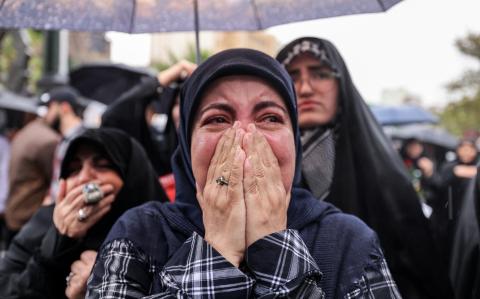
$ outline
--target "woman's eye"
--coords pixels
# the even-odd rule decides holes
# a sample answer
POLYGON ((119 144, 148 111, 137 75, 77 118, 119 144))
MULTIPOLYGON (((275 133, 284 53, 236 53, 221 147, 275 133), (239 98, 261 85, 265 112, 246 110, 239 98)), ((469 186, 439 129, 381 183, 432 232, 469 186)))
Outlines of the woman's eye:
POLYGON ((314 78, 321 79, 330 79, 335 77, 335 73, 333 71, 329 70, 317 70, 319 71, 314 71, 312 75, 314 78))
POLYGON ((282 122, 282 120, 279 116, 273 115, 268 115, 264 117, 263 116, 262 121, 270 123, 278 123, 282 122))
POLYGON ((78 174, 80 172, 80 168, 67 168, 67 177, 68 177, 78 174))
POLYGON ((221 116, 215 116, 217 117, 212 117, 207 119, 206 124, 223 124, 228 122, 226 118, 221 116))
POLYGON ((106 159, 102 159, 95 162, 95 167, 103 169, 113 169, 113 164, 108 160, 106 159))

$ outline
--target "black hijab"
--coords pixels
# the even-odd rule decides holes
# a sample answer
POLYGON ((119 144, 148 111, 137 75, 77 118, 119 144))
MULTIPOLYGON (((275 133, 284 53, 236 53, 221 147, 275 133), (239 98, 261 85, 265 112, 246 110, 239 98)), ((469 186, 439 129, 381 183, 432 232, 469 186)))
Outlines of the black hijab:
POLYGON ((138 141, 143 147, 155 170, 159 176, 161 176, 172 172, 170 160, 177 145, 176 129, 172 120, 171 113, 178 91, 178 87, 161 87, 156 77, 143 77, 138 84, 121 95, 119 99, 109 105, 107 109, 102 116, 102 127, 108 127, 120 129, 138 141), (168 119, 163 132, 158 132, 148 124, 145 115, 147 107, 153 103, 158 113, 167 115, 168 119))
POLYGON ((339 212, 330 205, 318 202, 307 190, 296 187, 300 180, 301 143, 299 138, 294 87, 287 72, 272 58, 261 52, 248 49, 234 49, 221 52, 211 57, 197 68, 193 74, 187 80, 182 88, 180 104, 181 110, 180 126, 178 134, 179 144, 172 159, 173 172, 175 177, 176 191, 175 204, 147 205, 137 210, 142 214, 158 214, 162 216, 146 219, 140 226, 137 215, 126 215, 119 224, 113 228, 105 243, 118 238, 128 238, 132 240, 147 252, 153 252, 159 260, 164 260, 177 249, 194 232, 204 236, 202 212, 196 197, 195 181, 191 167, 190 144, 192 122, 204 91, 212 83, 219 78, 231 75, 250 75, 258 78, 266 82, 280 94, 285 102, 290 115, 294 133, 296 150, 296 168, 290 203, 287 214, 287 228, 300 229, 316 221, 331 211, 339 212), (132 228, 137 227, 143 231, 158 231, 161 225, 163 233, 157 236, 161 240, 157 244, 149 239, 139 237, 132 228))
POLYGON ((333 177, 329 195, 326 199, 344 211, 358 216, 378 233, 389 266, 403 296, 407 298, 450 298, 451 291, 446 272, 446 265, 441 264, 425 217, 422 212, 419 200, 413 188, 400 158, 353 83, 346 65, 336 47, 327 40, 311 37, 304 37, 293 41, 284 47, 277 56, 277 60, 286 66, 298 55, 308 51, 330 67, 338 74, 339 96, 338 103, 339 107, 334 126, 335 142, 335 161, 333 177))
POLYGON ((123 132, 119 130, 107 128, 100 129, 88 129, 77 137, 71 141, 62 163, 60 177, 65 179, 68 175, 68 165, 80 145, 87 144, 92 145, 108 158, 123 181, 123 185, 114 202, 110 211, 88 231, 86 239, 89 244, 86 246, 98 249, 100 245, 117 219, 127 210, 151 200, 165 202, 167 198, 159 183, 158 179, 143 149, 138 143, 123 132))
POLYGON ((177 187, 175 205, 185 217, 183 221, 189 221, 193 226, 195 231, 199 232, 203 235, 204 230, 201 213, 196 197, 195 181, 191 167, 190 142, 194 117, 203 93, 210 84, 222 77, 233 75, 249 75, 260 78, 276 90, 282 97, 289 111, 295 139, 296 155, 296 166, 292 196, 288 211, 288 227, 298 229, 317 219, 325 210, 327 206, 318 204, 311 194, 306 190, 296 187, 300 183, 300 178, 301 146, 299 134, 294 87, 287 72, 273 59, 264 53, 249 49, 230 49, 215 55, 200 65, 186 82, 181 92, 181 116, 179 132, 179 145, 173 157, 173 168, 177 187))

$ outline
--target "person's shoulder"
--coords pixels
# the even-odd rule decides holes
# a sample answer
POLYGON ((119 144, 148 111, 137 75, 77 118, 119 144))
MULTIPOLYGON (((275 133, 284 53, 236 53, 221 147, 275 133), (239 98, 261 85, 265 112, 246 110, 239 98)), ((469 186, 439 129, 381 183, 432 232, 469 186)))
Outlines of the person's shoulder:
POLYGON ((322 226, 334 227, 341 237, 352 238, 362 240, 370 239, 375 237, 375 232, 364 222, 356 216, 339 211, 337 212, 326 215, 322 221, 322 226))
POLYGON ((307 239, 310 234, 311 246, 316 247, 320 247, 320 251, 324 251, 325 254, 330 251, 334 256, 340 253, 343 259, 351 259, 352 264, 363 264, 359 259, 369 260, 374 255, 378 257, 382 256, 378 238, 375 232, 365 223, 359 218, 350 214, 344 213, 337 209, 331 209, 321 217, 320 216, 317 222, 313 224, 303 232, 307 239))
POLYGON ((160 223, 162 219, 161 208, 162 203, 155 201, 151 201, 146 203, 139 206, 134 207, 128 210, 118 219, 111 232, 110 235, 114 233, 126 235, 134 235, 138 232, 144 232, 149 229, 156 227, 157 229, 161 229, 160 223))
POLYGON ((19 143, 24 144, 28 147, 37 148, 50 145, 51 144, 55 144, 59 142, 61 138, 61 136, 51 128, 41 119, 38 119, 31 122, 22 129, 14 138, 13 142, 17 141, 19 143))
POLYGON ((161 203, 156 201, 152 201, 128 210, 119 218, 110 231, 102 246, 102 250, 114 244, 128 247, 136 252, 141 252, 146 256, 158 261, 163 261, 169 255, 171 244, 171 229, 162 211, 166 203, 161 203))

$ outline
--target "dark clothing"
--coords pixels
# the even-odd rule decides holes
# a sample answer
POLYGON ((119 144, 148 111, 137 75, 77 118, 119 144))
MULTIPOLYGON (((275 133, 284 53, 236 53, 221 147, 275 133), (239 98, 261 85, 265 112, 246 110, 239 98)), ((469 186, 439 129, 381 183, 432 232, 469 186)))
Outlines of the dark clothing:
MULTIPOLYGON (((194 296, 200 288, 199 298, 206 298, 213 293, 218 298, 253 297, 259 296, 254 289, 251 294, 243 288, 237 292, 232 288, 229 274, 239 272, 231 263, 214 279, 215 270, 210 267, 211 263, 203 263, 205 256, 193 260, 206 267, 193 272, 208 278, 196 280, 198 288, 189 288, 189 284, 181 281, 182 274, 175 276, 174 270, 190 269, 189 264, 185 264, 186 258, 198 253, 191 250, 198 237, 204 236, 202 212, 196 198, 195 180, 191 168, 190 143, 194 118, 204 90, 219 78, 230 75, 250 75, 263 80, 278 92, 284 100, 292 123, 296 149, 296 168, 290 203, 287 212, 287 229, 300 236, 305 245, 293 244, 295 238, 288 238, 282 246, 299 248, 303 260, 308 260, 312 271, 305 273, 298 263, 289 264, 293 276, 276 282, 285 287, 285 296, 297 296, 287 285, 293 286, 296 290, 304 288, 310 290, 309 294, 325 293, 326 298, 342 298, 350 292, 369 298, 369 293, 374 284, 366 286, 368 269, 381 274, 384 265, 382 253, 377 243, 375 234, 362 222, 355 217, 343 214, 329 204, 317 200, 306 190, 299 188, 302 155, 298 127, 294 89, 289 76, 283 68, 271 58, 260 52, 247 49, 234 49, 222 52, 205 61, 186 82, 181 95, 181 117, 179 133, 179 145, 172 160, 177 190, 175 204, 148 204, 128 212, 116 223, 103 245, 88 286, 87 298, 97 298, 109 294, 126 298, 130 294, 141 295, 156 294, 161 298, 194 296), (117 280, 116 271, 108 268, 110 256, 129 265, 121 270, 135 274, 117 280), (201 291, 209 286, 215 287, 206 293, 201 291), (146 238, 139 232, 151 232, 146 238), (133 261, 120 257, 125 253, 133 261), (152 275, 160 271, 160 275, 152 275)), ((273 255, 257 252, 254 263, 247 254, 242 277, 253 279, 262 286, 262 277, 255 277, 255 268, 264 267, 265 280, 280 276, 275 272, 274 265, 283 265, 273 255)), ((378 285, 390 295, 385 298, 397 298, 395 284, 384 274, 378 285)), ((280 290, 274 287, 261 294, 268 296, 279 295, 280 290)), ((276 233, 263 237, 260 242, 275 238, 276 233)), ((208 244, 200 242, 205 251, 214 250, 208 244)), ((218 256, 218 262, 225 264, 224 257, 218 256)), ((255 250, 254 244, 246 250, 255 250)))
POLYGON ((157 203, 148 204, 128 212, 116 224, 98 257, 89 288, 88 298, 138 298, 154 293, 159 298, 211 298, 215 292, 215 298, 261 298, 265 296, 281 295, 290 298, 401 298, 381 252, 375 234, 356 218, 342 213, 330 205, 322 202, 313 214, 305 215, 311 222, 299 230, 293 228, 266 236, 247 248, 245 263, 241 271, 230 263, 202 238, 191 225, 182 220, 181 214, 173 213, 157 203), (155 231, 145 240, 144 231, 155 231))
POLYGON ((472 166, 475 164, 468 165, 455 161, 454 162, 446 163, 434 178, 434 185, 436 188, 436 193, 435 200, 431 202, 433 210, 432 215, 430 219, 435 238, 437 245, 441 250, 442 256, 445 262, 448 264, 451 256, 451 248, 456 228, 465 198, 466 191, 472 179, 467 178, 457 177, 454 172, 454 168, 459 165, 472 166))
POLYGON ((470 299, 480 298, 480 176, 477 169, 477 178, 471 180, 459 215, 453 239, 452 251, 450 259, 450 277, 452 281, 455 293, 455 298, 470 299))
POLYGON ((168 87, 161 87, 156 77, 143 77, 138 84, 126 92, 116 101, 109 105, 102 117, 102 127, 108 127, 120 129, 138 141, 144 148, 148 156, 158 175, 161 176, 172 172, 170 160, 177 145, 176 129, 171 118, 171 111, 178 91, 168 87), (149 105, 156 102, 160 105, 158 113, 168 116, 167 122, 161 133, 155 128, 150 126, 146 119, 146 110, 149 105))
MULTIPOLYGON (((389 266, 402 294, 406 298, 451 298, 452 294, 448 279, 446 265, 442 264, 436 250, 428 223, 422 212, 420 202, 401 160, 365 102, 353 83, 346 65, 336 47, 329 41, 311 37, 305 37, 293 41, 282 49, 277 56, 277 60, 288 66, 294 57, 308 51, 333 70, 337 76, 339 94, 337 114, 334 120, 325 126, 334 130, 335 145, 333 179, 328 196, 325 200, 333 204, 345 212, 358 216, 377 232, 389 266)), ((315 170, 309 175, 315 177, 315 170)))
POLYGON ((64 298, 66 283, 65 278, 69 273, 72 262, 79 259, 81 253, 86 250, 98 250, 114 222, 128 209, 151 200, 166 201, 166 197, 159 185, 155 172, 149 163, 143 150, 139 144, 120 131, 111 129, 98 129, 86 131, 71 141, 62 164, 60 176, 65 179, 68 175, 68 165, 80 144, 95 144, 99 150, 103 151, 112 163, 125 184, 117 195, 110 211, 88 231, 86 236, 79 240, 70 238, 60 234, 54 225, 52 220, 54 205, 42 207, 13 240, 4 258, 0 259, 0 298, 64 298))

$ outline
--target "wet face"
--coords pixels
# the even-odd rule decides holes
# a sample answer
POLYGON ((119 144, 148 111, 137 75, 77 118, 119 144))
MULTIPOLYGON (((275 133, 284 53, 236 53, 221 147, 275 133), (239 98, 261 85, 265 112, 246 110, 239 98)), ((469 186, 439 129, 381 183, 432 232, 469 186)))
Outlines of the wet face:
POLYGON ((472 163, 476 157, 477 153, 474 143, 464 142, 457 148, 457 152, 458 158, 462 163, 472 163))
POLYGON ((257 131, 263 134, 270 145, 274 154, 278 160, 285 189, 290 190, 293 180, 295 168, 295 152, 294 135, 291 122, 286 105, 280 95, 272 88, 260 79, 250 76, 230 76, 219 79, 210 86, 203 96, 193 122, 191 145, 192 172, 201 191, 204 187, 210 162, 220 137, 225 133, 228 128, 232 127, 235 121, 240 121, 240 128, 247 130, 248 124, 255 124, 257 131))
POLYGON ((297 98, 299 125, 301 129, 324 125, 333 120, 337 112, 338 84, 332 69, 324 65, 315 57, 308 53, 304 53, 293 59, 287 69, 294 82, 297 98))
POLYGON ((111 184, 114 188, 113 194, 117 194, 123 186, 123 181, 114 168, 112 162, 95 147, 92 145, 83 144, 85 145, 79 145, 76 151, 67 166, 66 189, 67 193, 75 187, 92 181, 98 182, 101 184, 111 184))

